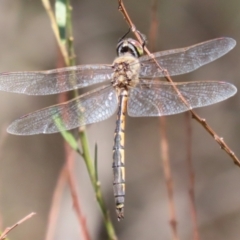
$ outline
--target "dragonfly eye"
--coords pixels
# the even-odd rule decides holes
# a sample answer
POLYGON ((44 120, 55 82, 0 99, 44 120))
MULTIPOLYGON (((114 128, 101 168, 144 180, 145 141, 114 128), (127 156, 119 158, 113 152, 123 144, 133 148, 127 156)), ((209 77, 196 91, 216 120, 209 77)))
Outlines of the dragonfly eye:
POLYGON ((117 52, 118 56, 121 56, 127 53, 129 53, 133 56, 137 58, 143 55, 143 49, 140 43, 133 39, 128 38, 130 39, 125 39, 119 42, 119 44, 117 46, 117 52))

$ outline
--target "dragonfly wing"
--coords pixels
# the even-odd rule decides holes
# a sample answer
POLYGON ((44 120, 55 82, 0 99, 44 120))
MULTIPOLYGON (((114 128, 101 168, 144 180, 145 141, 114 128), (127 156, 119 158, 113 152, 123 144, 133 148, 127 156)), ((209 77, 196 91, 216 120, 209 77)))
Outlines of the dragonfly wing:
MULTIPOLYGON (((183 74, 188 73, 197 69, 202 66, 215 60, 219 58, 231 50, 236 44, 236 40, 229 38, 218 38, 212 40, 200 43, 189 47, 159 52, 153 54, 155 58, 162 68, 167 70, 170 76, 183 74)), ((163 77, 164 75, 163 71, 159 69, 149 56, 144 56, 140 58, 141 66, 140 77, 146 78, 157 77, 163 77)))
POLYGON ((47 95, 54 94, 71 90, 86 87, 98 83, 111 80, 113 73, 113 69, 111 65, 81 65, 45 71, 19 72, 6 72, 0 74, 0 90, 9 92, 13 92, 25 94, 30 95, 47 95))
MULTIPOLYGON (((189 109, 181 100, 170 83, 158 81, 156 81, 150 84, 139 84, 134 88, 130 89, 130 95, 128 103, 128 114, 133 117, 138 117, 159 116, 170 115, 180 113, 189 110, 189 109)), ((230 83, 215 81, 201 81, 197 82, 192 82, 174 83, 183 96, 187 101, 191 108, 196 108, 210 105, 224 100, 234 95, 237 91, 236 87, 230 83)))
POLYGON ((116 91, 114 90, 112 86, 106 86, 80 96, 67 102, 45 108, 32 113, 26 115, 18 119, 11 124, 8 128, 8 132, 17 135, 31 135, 43 133, 46 134, 53 133, 61 131, 68 130, 89 124, 101 121, 106 119, 113 115, 117 108, 118 102, 116 91))

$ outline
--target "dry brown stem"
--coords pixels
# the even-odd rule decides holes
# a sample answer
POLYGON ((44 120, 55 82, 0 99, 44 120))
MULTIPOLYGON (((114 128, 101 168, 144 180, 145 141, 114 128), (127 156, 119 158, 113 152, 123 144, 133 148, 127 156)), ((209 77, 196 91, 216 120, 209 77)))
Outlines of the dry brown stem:
POLYGON ((192 140, 191 135, 192 137, 192 132, 190 120, 190 116, 188 112, 185 114, 186 118, 186 133, 187 131, 186 137, 187 135, 186 144, 187 148, 186 150, 187 154, 186 159, 188 169, 189 181, 189 193, 190 205, 190 209, 193 226, 193 240, 200 240, 200 238, 197 221, 197 212, 195 202, 195 196, 194 192, 195 182, 195 177, 193 164, 192 159, 192 155, 191 151, 192 147, 191 146, 192 140))
MULTIPOLYGON (((60 207, 60 203, 64 188, 68 184, 71 193, 73 204, 74 209, 78 219, 79 225, 82 231, 84 240, 90 240, 90 238, 87 227, 85 218, 82 213, 79 199, 77 193, 77 184, 75 179, 73 170, 74 168, 74 155, 69 146, 66 142, 64 142, 65 152, 65 163, 63 167, 59 176, 55 190, 53 195, 51 208, 48 219, 48 228, 45 240, 50 240, 54 238, 54 234, 55 232, 58 215, 60 207)), ((63 93, 59 95, 58 101, 61 102, 67 101, 67 93, 63 93)), ((57 66, 59 67, 63 67, 64 63, 59 51, 57 66)))
POLYGON ((68 183, 70 190, 72 198, 73 203, 73 207, 77 216, 77 218, 83 234, 83 239, 86 240, 90 240, 90 236, 87 228, 86 219, 82 212, 80 205, 80 200, 78 197, 77 190, 77 186, 76 181, 73 170, 74 170, 74 153, 67 144, 65 144, 66 160, 68 162, 66 162, 68 170, 67 172, 68 174, 68 183))
MULTIPOLYGON (((86 219, 82 212, 80 202, 80 200, 77 193, 77 183, 76 179, 74 175, 74 152, 66 142, 64 142, 65 152, 65 164, 67 175, 67 180, 70 191, 72 198, 73 203, 73 207, 75 211, 79 225, 82 231, 83 237, 84 240, 90 240, 90 236, 88 230, 86 222, 86 219)), ((61 94, 59 98, 63 98, 59 101, 64 101, 68 98, 66 93, 63 94, 61 94)))
POLYGON ((7 227, 3 232, 0 237, 0 240, 2 240, 6 239, 8 233, 14 229, 16 227, 24 222, 29 219, 37 213, 31 212, 33 213, 31 213, 25 217, 23 218, 19 221, 10 227, 7 227))
POLYGON ((50 240, 54 239, 54 235, 56 227, 58 216, 59 211, 60 207, 60 203, 62 196, 65 185, 66 187, 67 177, 67 170, 68 172, 67 164, 65 164, 62 169, 58 178, 57 184, 55 188, 53 196, 52 201, 50 212, 48 218, 48 222, 47 227, 48 225, 47 233, 45 239, 46 240, 50 240))
MULTIPOLYGON (((170 77, 168 72, 167 69, 163 69, 159 64, 151 53, 147 48, 145 45, 144 48, 145 52, 149 55, 158 67, 164 74, 167 81, 171 83, 175 91, 178 95, 180 100, 187 106, 189 110, 188 110, 191 114, 192 118, 194 119, 202 125, 205 129, 215 140, 220 146, 233 160, 236 165, 240 167, 240 161, 234 153, 224 141, 223 138, 219 137, 216 133, 207 123, 205 119, 203 119, 194 112, 191 108, 191 107, 178 89, 171 78, 170 77)), ((126 10, 122 0, 118 0, 119 5, 118 10, 123 14, 124 18, 132 31, 140 43, 143 44, 143 40, 139 31, 138 32, 135 26, 131 20, 126 10)))
POLYGON ((175 209, 173 189, 173 182, 169 157, 169 151, 167 138, 166 133, 166 118, 162 117, 160 118, 161 130, 161 153, 163 164, 165 180, 167 188, 168 198, 169 207, 170 211, 170 223, 172 230, 173 236, 173 240, 177 240, 180 238, 178 237, 177 224, 176 211, 175 209))
MULTIPOLYGON (((177 224, 176 209, 174 199, 174 189, 169 156, 169 147, 166 130, 166 119, 163 115, 163 117, 160 117, 160 128, 161 132, 160 134, 161 138, 160 143, 160 148, 163 165, 164 174, 168 196, 168 200, 170 215, 170 225, 172 230, 173 240, 178 240, 179 238, 177 228, 177 224)), ((152 4, 151 13, 151 22, 149 36, 149 42, 150 48, 153 52, 155 49, 157 32, 158 30, 157 9, 157 0, 153 0, 152 4)))

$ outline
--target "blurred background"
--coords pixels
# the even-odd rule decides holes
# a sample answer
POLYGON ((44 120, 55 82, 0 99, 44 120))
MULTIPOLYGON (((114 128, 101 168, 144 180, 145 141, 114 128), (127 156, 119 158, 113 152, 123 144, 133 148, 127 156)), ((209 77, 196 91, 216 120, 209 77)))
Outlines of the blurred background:
MULTIPOLYGON (((63 141, 60 134, 42 135, 25 137, 8 135, 5 130, 8 124, 15 119, 27 113, 57 103, 57 96, 34 97, 11 93, 0 92, 0 99, 0 158, 0 219, 1 229, 11 225, 32 211, 37 212, 36 216, 16 229, 9 235, 9 239, 44 239, 48 225, 48 216, 54 191, 58 177, 64 163, 64 154, 63 141)), ((86 127, 92 152, 94 151, 94 143, 98 142, 99 176, 104 196, 119 239, 172 239, 167 193, 163 171, 160 147, 161 132, 158 118, 127 118, 126 133, 126 198, 125 219, 120 223, 116 221, 112 188, 112 154, 113 136, 116 120, 114 115, 109 120, 86 127)), ((201 239, 238 240, 240 232, 240 170, 214 140, 196 121, 192 120, 192 156, 195 172, 195 193, 199 228, 201 239)), ((0 72, 10 71, 41 70, 56 68, 57 64, 58 50, 48 17, 40 1, 22 0, 0 0, 0 72)), ((226 1, 190 0, 164 0, 158 2, 157 18, 159 22, 156 47, 158 51, 187 46, 222 36, 230 36, 240 43, 240 2, 235 0, 226 1)), ((118 40, 129 29, 118 10, 117 1, 72 0, 73 12, 74 42, 78 64, 111 63, 115 57, 115 47, 118 40)), ((186 115, 181 114, 166 117, 166 129, 169 142, 170 158, 174 183, 174 198, 176 206, 179 237, 184 240, 193 239, 193 224, 191 218, 189 195, 189 180, 186 159, 186 115)), ((240 138, 240 98, 238 94, 229 100, 211 106, 196 110, 226 142, 236 154, 240 158, 239 142, 240 138)), ((85 166, 81 158, 77 156, 75 171, 78 182, 78 191, 80 201, 92 239, 107 239, 100 211, 97 205, 85 166)), ((173 78, 174 81, 205 80, 219 80, 228 81, 240 88, 240 45, 237 44, 233 51, 220 59, 192 73, 173 78)), ((81 239, 81 230, 78 225, 68 188, 65 188, 61 203, 54 239, 81 239)), ((138 30, 148 35, 150 29, 151 1, 141 0, 129 0, 124 3, 138 30)))

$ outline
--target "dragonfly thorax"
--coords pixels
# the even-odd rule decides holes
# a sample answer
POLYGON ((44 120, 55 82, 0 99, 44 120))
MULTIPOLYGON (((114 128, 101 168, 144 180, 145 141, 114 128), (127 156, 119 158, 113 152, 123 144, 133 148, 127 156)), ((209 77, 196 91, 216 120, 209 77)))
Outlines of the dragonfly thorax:
POLYGON ((141 44, 135 40, 130 38, 126 39, 124 39, 118 43, 117 47, 117 51, 118 57, 114 60, 113 64, 114 68, 114 73, 112 81, 112 83, 114 87, 119 89, 120 88, 128 89, 130 87, 134 87, 139 81, 140 64, 138 58, 143 55, 143 48, 141 44))
POLYGON ((123 55, 119 57, 116 58, 113 63, 114 71, 113 80, 112 78, 112 83, 115 88, 122 88, 127 89, 130 87, 135 87, 139 80, 140 64, 138 59, 127 52, 123 55))

